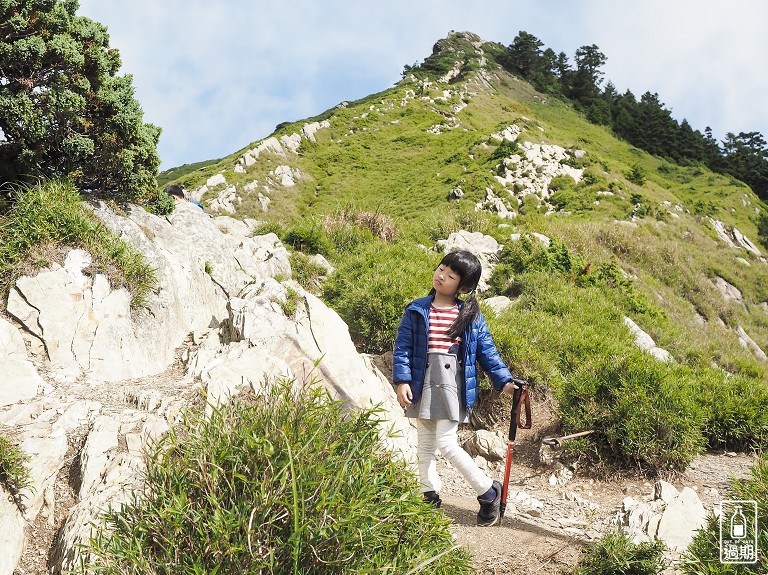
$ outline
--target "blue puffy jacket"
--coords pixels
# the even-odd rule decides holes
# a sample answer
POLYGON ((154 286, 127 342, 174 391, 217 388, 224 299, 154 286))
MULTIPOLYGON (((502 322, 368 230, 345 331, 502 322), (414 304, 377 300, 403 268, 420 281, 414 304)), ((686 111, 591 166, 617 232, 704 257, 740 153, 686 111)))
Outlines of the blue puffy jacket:
MULTIPOLYGON (((427 361, 427 344, 430 306, 433 300, 433 295, 412 301, 406 308, 397 333, 393 355, 393 384, 410 383, 414 404, 420 400, 424 383, 427 361)), ((463 331, 460 362, 464 369, 465 392, 464 397, 465 406, 470 412, 477 396, 477 361, 488 374, 495 389, 500 390, 514 377, 501 359, 482 313, 476 320, 463 331)), ((459 301, 459 306, 463 307, 463 302, 459 301)))

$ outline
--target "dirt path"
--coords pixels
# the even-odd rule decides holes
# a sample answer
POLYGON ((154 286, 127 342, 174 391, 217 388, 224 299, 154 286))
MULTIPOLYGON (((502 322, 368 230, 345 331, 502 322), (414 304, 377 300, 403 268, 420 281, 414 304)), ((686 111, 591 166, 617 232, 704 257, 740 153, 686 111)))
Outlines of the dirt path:
MULTIPOLYGON (((441 494, 444 512, 453 522, 452 531, 458 543, 471 549, 479 575, 562 575, 578 563, 585 545, 614 528, 612 521, 620 509, 624 498, 630 496, 640 500, 652 493, 653 481, 639 477, 591 477, 589 468, 577 470, 572 480, 560 485, 552 485, 549 479, 555 468, 539 463, 540 438, 551 431, 553 421, 545 407, 538 426, 534 416, 534 430, 519 431, 510 483, 510 499, 520 490, 542 503, 540 514, 532 515, 509 504, 502 525, 488 528, 476 526, 477 503, 475 494, 455 469, 442 458, 438 458, 438 469, 444 484, 441 494)), ((748 454, 706 453, 698 457, 684 473, 665 479, 680 489, 687 486, 696 490, 707 511, 713 510, 726 495, 733 476, 747 476, 752 460, 748 454)), ((488 474, 502 481, 504 469, 502 461, 488 468, 488 474)), ((507 430, 496 429, 504 437, 507 430)))

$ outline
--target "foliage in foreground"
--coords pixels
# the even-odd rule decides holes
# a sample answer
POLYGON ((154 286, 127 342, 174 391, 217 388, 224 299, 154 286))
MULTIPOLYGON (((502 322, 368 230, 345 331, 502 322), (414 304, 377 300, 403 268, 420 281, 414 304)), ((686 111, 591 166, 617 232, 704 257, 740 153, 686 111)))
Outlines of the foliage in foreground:
POLYGON ((0 436, 0 485, 4 486, 8 491, 12 499, 21 507, 23 503, 20 499, 20 490, 31 487, 31 481, 30 472, 27 464, 29 457, 19 449, 19 447, 5 437, 0 436))
POLYGON ((21 275, 32 272, 56 260, 56 252, 63 246, 83 249, 93 256, 92 272, 106 273, 113 287, 126 287, 132 293, 132 305, 139 307, 156 280, 155 271, 147 262, 140 253, 108 231, 84 205, 79 194, 71 185, 60 182, 49 182, 34 186, 18 186, 14 188, 12 206, 8 214, 0 219, 0 287, 5 294, 16 279, 21 275))
POLYGON ((208 421, 194 415, 161 442, 148 464, 146 497, 106 516, 107 531, 91 543, 93 571, 104 574, 229 573, 249 574, 320 573, 411 573, 431 560, 424 572, 439 574, 470 573, 469 557, 463 549, 454 547, 446 517, 423 503, 417 491, 415 478, 403 462, 395 461, 380 441, 381 429, 376 410, 348 411, 343 403, 331 400, 327 393, 311 386, 282 381, 264 395, 240 400, 214 413, 208 421))
POLYGON ((758 561, 754 564, 722 564, 720 560, 720 531, 718 518, 711 515, 706 529, 699 531, 689 547, 681 567, 685 573, 692 575, 762 575, 768 572, 768 455, 763 454, 756 459, 749 478, 743 479, 734 479, 728 497, 735 500, 752 500, 757 502, 758 510, 757 540, 758 544, 757 557, 758 561))
POLYGON ((632 542, 625 532, 619 529, 592 543, 586 548, 584 557, 579 564, 570 574, 575 575, 657 575, 663 568, 663 557, 664 545, 659 541, 652 543, 647 542, 638 544, 632 542))

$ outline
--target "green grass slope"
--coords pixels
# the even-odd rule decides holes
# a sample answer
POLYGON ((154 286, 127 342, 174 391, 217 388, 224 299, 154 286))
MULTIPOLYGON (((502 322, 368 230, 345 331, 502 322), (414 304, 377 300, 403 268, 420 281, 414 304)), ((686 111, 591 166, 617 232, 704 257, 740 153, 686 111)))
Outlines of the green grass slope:
MULTIPOLYGON (((598 433, 573 448, 604 463, 638 467, 653 472, 683 467, 704 447, 763 448, 768 440, 768 382, 765 363, 755 346, 768 351, 768 265, 761 255, 725 243, 716 233, 713 220, 757 243, 757 218, 767 208, 745 184, 699 166, 679 166, 643 152, 614 137, 607 128, 590 123, 567 103, 541 94, 494 63, 499 46, 467 33, 455 33, 438 43, 436 52, 390 89, 355 102, 345 103, 306 121, 282 124, 272 137, 297 135, 308 121, 328 121, 312 141, 304 137, 296 154, 262 153, 252 165, 236 170, 237 160, 260 142, 177 179, 190 189, 201 187, 212 174, 222 173, 242 198, 237 217, 255 217, 295 249, 295 275, 341 313, 362 351, 381 353, 390 348, 405 302, 428 291, 430 274, 440 254, 422 249, 460 229, 490 234, 505 246, 487 294, 512 296, 516 304, 500 315, 487 314, 500 351, 514 371, 559 399, 564 432, 594 427, 598 433), (579 183, 561 175, 550 184, 550 196, 505 188, 495 176, 503 173, 500 163, 521 151, 526 142, 584 151, 564 158, 563 163, 585 171, 579 183), (622 318, 629 317, 671 354, 672 361, 663 364, 637 348, 622 318), (475 208, 489 189, 516 213, 510 220, 475 208), (303 253, 322 252, 338 270, 323 283, 303 253), (300 172, 295 187, 282 187, 273 172, 281 164, 300 172), (547 249, 534 241, 511 241, 510 234, 542 233, 556 241, 547 249), (490 135, 514 125, 522 130, 516 143, 503 143, 490 135), (727 299, 715 286, 720 277, 742 293, 741 300, 727 299), (263 211, 257 192, 270 197, 269 211, 263 211), (458 201, 447 196, 458 185, 464 193, 458 201), (747 334, 755 344, 745 344, 739 334, 747 334)), ((208 202, 217 194, 213 189, 203 199, 208 202)))

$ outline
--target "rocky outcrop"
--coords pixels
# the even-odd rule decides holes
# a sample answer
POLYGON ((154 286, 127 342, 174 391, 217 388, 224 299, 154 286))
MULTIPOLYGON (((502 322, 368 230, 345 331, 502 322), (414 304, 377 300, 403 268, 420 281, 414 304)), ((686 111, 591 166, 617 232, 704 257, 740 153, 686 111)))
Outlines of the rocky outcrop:
POLYGON ((11 429, 22 451, 30 457, 32 486, 22 493, 22 509, 5 499, 0 517, 0 573, 11 573, 20 560, 32 572, 62 573, 77 566, 81 545, 87 543, 107 506, 118 507, 141 493, 145 451, 175 423, 188 405, 203 392, 210 410, 245 389, 259 391, 279 377, 313 380, 355 407, 379 405, 388 421, 382 424, 382 437, 407 460, 413 457, 414 432, 396 402, 391 385, 368 358, 357 353, 341 317, 292 281, 288 253, 274 234, 251 237, 254 224, 211 218, 192 204, 179 204, 172 216, 161 218, 134 207, 121 216, 102 204, 93 211, 110 230, 139 250, 156 270, 157 284, 141 309, 131 308, 131 295, 124 289, 114 289, 105 275, 90 273, 90 255, 77 249, 69 252, 64 262, 19 279, 13 287, 7 308, 12 321, 0 320, 0 433, 11 429), (392 438, 384 431, 390 427, 398 434, 392 438))
POLYGON ((710 218, 709 221, 719 238, 730 247, 744 249, 761 258, 762 254, 758 247, 745 236, 737 229, 728 225, 721 221, 710 218))
POLYGON ((628 497, 624 499, 621 510, 616 514, 615 523, 624 527, 636 542, 660 540, 672 551, 681 552, 687 548, 697 531, 705 526, 707 517, 705 509, 697 493, 689 487, 684 487, 680 492, 672 484, 660 480, 654 485, 653 494, 643 501, 628 497))
POLYGON ((672 357, 669 351, 658 347, 652 337, 645 332, 630 318, 625 316, 623 319, 624 323, 630 331, 634 338, 637 346, 651 355, 660 361, 667 362, 672 361, 672 357))
MULTIPOLYGON (((573 156, 575 152, 556 145, 522 142, 520 146, 520 152, 503 159, 498 168, 499 175, 495 176, 497 181, 514 195, 520 197, 530 194, 535 194, 545 201, 550 196, 549 185, 553 178, 563 175, 570 176, 574 181, 579 182, 583 173, 582 169, 572 167, 567 162, 569 158, 573 156)), ((520 132, 519 128, 513 125, 508 127, 499 134, 493 134, 498 139, 515 141, 520 132)))

